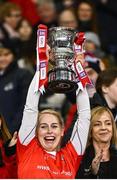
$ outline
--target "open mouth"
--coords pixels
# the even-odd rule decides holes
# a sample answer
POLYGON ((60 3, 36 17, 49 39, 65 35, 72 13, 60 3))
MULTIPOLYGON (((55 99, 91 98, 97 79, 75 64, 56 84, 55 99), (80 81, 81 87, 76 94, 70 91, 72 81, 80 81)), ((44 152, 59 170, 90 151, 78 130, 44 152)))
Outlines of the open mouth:
POLYGON ((52 142, 56 139, 55 138, 54 136, 47 136, 43 138, 45 139, 43 140, 49 141, 47 142, 52 142))

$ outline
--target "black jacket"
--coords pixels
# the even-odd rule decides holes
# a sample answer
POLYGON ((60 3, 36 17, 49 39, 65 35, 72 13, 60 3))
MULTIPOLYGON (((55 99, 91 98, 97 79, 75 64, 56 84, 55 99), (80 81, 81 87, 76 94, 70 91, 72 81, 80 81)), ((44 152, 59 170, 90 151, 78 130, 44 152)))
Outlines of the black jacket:
POLYGON ((85 179, 97 179, 95 178, 102 179, 100 178, 105 179, 117 179, 117 149, 116 151, 114 147, 111 147, 110 150, 110 161, 106 162, 101 162, 100 165, 99 170, 97 175, 93 175, 90 169, 91 164, 93 159, 95 156, 95 154, 93 146, 92 145, 87 148, 85 153, 84 156, 83 160, 82 160, 76 176, 76 178, 85 179))
POLYGON ((95 93, 93 97, 93 98, 90 99, 91 107, 92 108, 99 106, 103 106, 109 108, 113 115, 115 119, 116 122, 117 120, 117 105, 115 108, 111 109, 109 107, 105 99, 104 100, 104 96, 103 98, 99 93, 95 93))
POLYGON ((22 115, 24 107, 26 95, 27 93, 28 87, 32 78, 32 74, 28 71, 24 69, 19 68, 16 62, 14 60, 14 62, 9 65, 9 66, 1 76, 0 74, 0 111, 6 120, 7 126, 11 133, 12 133, 17 130, 19 130, 20 125, 21 123, 22 115))

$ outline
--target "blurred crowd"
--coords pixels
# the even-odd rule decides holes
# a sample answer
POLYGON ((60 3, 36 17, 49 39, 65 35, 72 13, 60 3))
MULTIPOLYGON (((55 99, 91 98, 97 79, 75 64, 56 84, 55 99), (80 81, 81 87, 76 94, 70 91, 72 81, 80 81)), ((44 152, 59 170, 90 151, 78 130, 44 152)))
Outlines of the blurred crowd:
MULTIPOLYGON (((36 52, 37 30, 39 24, 45 24, 49 28, 58 26, 67 27, 71 27, 78 32, 85 32, 85 51, 84 56, 85 60, 84 67, 93 85, 88 85, 87 89, 90 99, 91 108, 99 106, 108 108, 111 112, 114 118, 115 124, 117 121, 117 58, 116 60, 117 52, 117 1, 109 0, 33 0, 4 0, 0 2, 0 112, 4 118, 9 131, 14 138, 14 132, 19 130, 21 123, 26 96, 29 85, 36 69, 36 52)), ((65 136, 62 142, 63 147, 69 139, 77 116, 76 109, 76 97, 75 92, 64 94, 56 94, 47 89, 45 96, 41 95, 38 107, 40 111, 46 108, 51 108, 60 112, 65 121, 65 136)), ((82 175, 78 175, 76 177, 85 178, 85 173, 82 175)), ((88 176, 86 177, 90 178, 92 177, 88 176)))

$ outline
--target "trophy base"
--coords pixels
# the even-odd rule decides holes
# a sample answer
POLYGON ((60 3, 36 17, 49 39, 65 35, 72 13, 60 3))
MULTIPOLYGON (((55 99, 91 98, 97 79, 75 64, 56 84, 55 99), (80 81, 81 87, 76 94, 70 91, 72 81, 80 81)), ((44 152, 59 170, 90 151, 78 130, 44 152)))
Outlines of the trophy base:
POLYGON ((52 92, 59 93, 66 93, 76 90, 77 88, 78 87, 76 82, 75 81, 75 75, 74 71, 71 70, 66 68, 57 68, 50 70, 48 73, 48 89, 52 91, 52 92))

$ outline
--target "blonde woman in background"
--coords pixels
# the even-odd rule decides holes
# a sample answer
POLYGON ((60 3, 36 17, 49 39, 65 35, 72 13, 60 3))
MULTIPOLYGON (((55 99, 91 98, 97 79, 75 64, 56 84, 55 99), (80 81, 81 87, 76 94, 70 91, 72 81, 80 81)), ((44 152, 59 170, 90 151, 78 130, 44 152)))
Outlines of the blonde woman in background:
POLYGON ((116 171, 117 163, 117 152, 116 148, 117 146, 116 127, 115 123, 114 118, 111 112, 108 108, 100 106, 96 107, 97 108, 92 109, 91 120, 91 122, 89 130, 88 145, 82 162, 79 169, 77 176, 77 178, 81 178, 85 179, 86 178, 91 179, 102 178, 107 179, 105 178, 112 179, 117 178, 117 169, 116 171))

